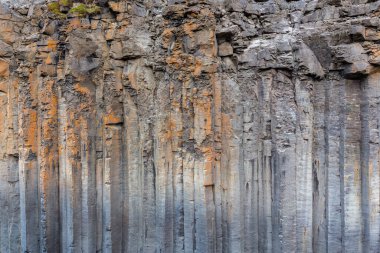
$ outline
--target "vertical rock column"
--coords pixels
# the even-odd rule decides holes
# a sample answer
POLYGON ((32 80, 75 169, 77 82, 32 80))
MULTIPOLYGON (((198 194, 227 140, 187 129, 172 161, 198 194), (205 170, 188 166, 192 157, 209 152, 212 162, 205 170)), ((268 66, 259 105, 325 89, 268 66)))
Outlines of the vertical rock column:
POLYGON ((96 96, 96 85, 89 76, 89 72, 97 67, 96 60, 90 57, 95 54, 98 47, 87 35, 79 19, 73 19, 67 27, 62 27, 66 31, 72 31, 67 39, 71 43, 65 52, 66 56, 65 61, 59 62, 60 68, 60 73, 58 86, 59 96, 59 115, 60 177, 60 201, 62 230, 61 235, 62 240, 61 247, 63 252, 94 252, 96 247, 96 222, 97 218, 96 203, 97 199, 96 184, 96 142, 97 126, 95 106, 96 96))
POLYGON ((20 175, 20 191, 21 225, 21 245, 23 251, 39 251, 39 203, 38 184, 39 180, 37 154, 38 156, 38 144, 37 140, 38 132, 38 113, 37 109, 38 103, 37 99, 38 83, 37 73, 34 69, 30 74, 29 78, 20 82, 19 99, 19 109, 23 112, 19 117, 20 126, 19 139, 19 145, 20 163, 19 167, 20 175))
MULTIPOLYGON (((11 62, 11 56, 12 50, 8 44, 2 43, 0 66, 0 130, 0 138, 2 141, 0 145, 0 202, 1 206, 0 215, 0 252, 20 251, 20 215, 19 162, 18 141, 17 137, 18 133, 18 97, 19 81, 11 72, 12 67, 11 62)), ((6 21, 2 21, 2 26, 1 31, 10 27, 4 25, 6 21)))
POLYGON ((220 82, 216 74, 217 68, 216 52, 215 21, 214 16, 206 4, 201 9, 180 5, 170 5, 164 11, 165 22, 169 25, 162 33, 162 45, 166 59, 167 69, 167 84, 163 84, 160 101, 170 100, 168 107, 162 107, 167 113, 166 122, 158 125, 156 135, 158 148, 155 154, 157 173, 157 218, 164 221, 159 233, 163 235, 160 239, 160 246, 164 252, 213 252, 217 249, 222 251, 222 243, 217 238, 217 234, 221 237, 221 218, 220 175, 215 171, 219 169, 220 149, 217 144, 220 139, 219 133, 221 126, 220 108, 221 94, 220 82), (219 203, 218 208, 214 203, 219 203))
POLYGON ((57 84, 55 79, 56 75, 57 42, 53 39, 47 39, 47 45, 38 48, 38 57, 42 58, 42 63, 38 66, 37 71, 39 75, 38 84, 38 113, 39 117, 38 130, 38 151, 40 207, 39 211, 40 227, 40 251, 47 252, 58 251, 60 244, 60 230, 59 207, 59 170, 58 137, 58 93, 57 84))
POLYGON ((362 140, 361 162, 362 196, 363 237, 365 238, 363 248, 363 252, 375 252, 378 248, 380 237, 379 238, 380 228, 380 216, 379 218, 380 199, 379 190, 380 192, 379 181, 380 177, 379 172, 379 124, 379 85, 380 75, 377 73, 369 76, 363 81, 361 102, 362 140))
POLYGON ((361 168, 361 140, 362 136, 361 131, 361 123, 360 114, 361 110, 360 106, 361 96, 361 85, 360 81, 354 80, 348 80, 343 87, 342 94, 345 98, 345 102, 342 107, 341 116, 344 116, 343 120, 344 128, 341 128, 341 139, 343 146, 341 146, 340 161, 341 170, 340 171, 340 176, 343 181, 343 190, 344 198, 343 202, 344 210, 342 210, 344 225, 343 234, 344 232, 344 248, 348 251, 362 252, 362 241, 354 238, 362 238, 362 232, 361 206, 362 202, 361 197, 362 187, 361 170, 365 168, 361 168))

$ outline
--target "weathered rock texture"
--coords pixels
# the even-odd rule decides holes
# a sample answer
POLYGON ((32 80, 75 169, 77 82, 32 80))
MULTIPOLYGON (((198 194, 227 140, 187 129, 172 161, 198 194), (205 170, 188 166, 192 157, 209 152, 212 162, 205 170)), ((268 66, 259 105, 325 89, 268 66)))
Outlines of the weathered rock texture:
POLYGON ((380 251, 380 135, 380 2, 367 0, 314 0, 310 1, 254 0, 167 0, 103 2, 102 14, 88 18, 70 17, 66 20, 59 20, 49 13, 44 5, 32 5, 28 8, 0 8, 0 244, 1 253, 72 252, 185 253, 296 252, 342 252, 367 253, 380 251))

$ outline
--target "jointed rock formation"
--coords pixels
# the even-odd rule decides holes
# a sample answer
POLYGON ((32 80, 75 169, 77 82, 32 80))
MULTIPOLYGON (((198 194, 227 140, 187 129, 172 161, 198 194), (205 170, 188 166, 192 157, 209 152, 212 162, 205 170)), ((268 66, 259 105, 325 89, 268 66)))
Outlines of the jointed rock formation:
POLYGON ((376 253, 380 251, 380 126, 380 2, 371 0, 135 0, 99 1, 102 14, 82 17, 70 16, 61 20, 47 10, 46 3, 17 1, 10 5, 3 1, 0 10, 0 253, 24 252, 75 253, 115 252, 150 253, 330 252, 376 253))

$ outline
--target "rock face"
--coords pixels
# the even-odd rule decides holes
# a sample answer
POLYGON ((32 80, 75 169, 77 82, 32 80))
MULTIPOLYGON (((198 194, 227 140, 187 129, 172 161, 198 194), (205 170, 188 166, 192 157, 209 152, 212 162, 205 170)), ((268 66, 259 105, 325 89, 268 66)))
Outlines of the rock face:
POLYGON ((71 17, 61 21, 49 13, 43 4, 0 8, 0 229, 0 252, 48 253, 107 252, 149 253, 332 252, 376 253, 380 248, 380 10, 380 2, 367 0, 306 0, 300 1, 270 0, 160 0, 130 1, 103 1, 102 14, 85 18, 71 17))

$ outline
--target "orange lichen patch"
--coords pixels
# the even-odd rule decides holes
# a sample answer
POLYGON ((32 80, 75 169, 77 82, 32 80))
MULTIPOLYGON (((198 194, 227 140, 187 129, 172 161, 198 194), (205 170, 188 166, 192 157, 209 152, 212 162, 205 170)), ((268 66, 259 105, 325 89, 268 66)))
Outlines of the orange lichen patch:
POLYGON ((194 76, 198 76, 203 72, 209 73, 213 73, 217 72, 218 64, 212 61, 212 59, 204 58, 204 59, 185 54, 177 54, 167 57, 166 62, 172 67, 177 70, 183 70, 181 71, 191 72, 194 76))
POLYGON ((376 46, 371 46, 373 47, 369 47, 369 51, 373 57, 377 57, 380 56, 380 48, 376 46))
MULTIPOLYGON (((53 91, 51 94, 50 103, 50 107, 49 114, 52 118, 57 116, 58 114, 58 97, 53 91)), ((51 91, 52 90, 55 82, 54 81, 50 81, 49 83, 51 91)))
POLYGON ((199 76, 201 74, 202 70, 203 62, 201 60, 197 59, 196 59, 194 68, 193 72, 194 76, 199 76))
MULTIPOLYGON (((66 127, 67 131, 66 133, 67 135, 66 143, 68 154, 69 152, 69 157, 77 157, 80 153, 80 147, 77 134, 76 133, 80 128, 80 123, 77 119, 74 112, 73 111, 69 111, 67 117, 68 118, 66 127)), ((74 162, 71 158, 69 162, 74 162)))
POLYGON ((53 77, 56 76, 56 66, 54 65, 48 65, 44 63, 40 66, 40 71, 45 75, 53 77))
POLYGON ((130 4, 125 2, 117 2, 111 1, 108 3, 109 7, 113 10, 112 11, 119 13, 123 13, 128 11, 130 7, 130 4))
POLYGON ((197 30, 200 26, 200 24, 192 22, 188 22, 190 23, 185 23, 183 26, 183 31, 188 35, 191 37, 193 36, 193 31, 197 30))
POLYGON ((221 113, 222 97, 221 84, 218 76, 214 74, 211 74, 211 83, 213 86, 213 119, 213 124, 214 138, 216 150, 221 148, 221 134, 222 118, 221 113))
POLYGON ((90 22, 91 28, 92 30, 96 30, 98 27, 100 22, 98 21, 100 20, 91 20, 91 24, 90 22))
POLYGON ((44 140, 51 140, 52 138, 53 133, 52 135, 52 133, 53 129, 51 127, 52 123, 53 123, 51 119, 47 119, 49 120, 43 120, 42 125, 42 133, 41 135, 44 140))
POLYGON ((175 69, 193 73, 194 76, 199 76, 204 69, 204 64, 202 60, 198 58, 188 54, 175 54, 166 58, 166 63, 175 69))
POLYGON ((49 80, 48 82, 47 80, 39 91, 39 100, 41 104, 50 104, 50 101, 52 93, 51 90, 54 84, 54 82, 53 80, 49 80))
POLYGON ((81 84, 77 83, 74 86, 75 91, 76 91, 82 94, 91 94, 91 90, 88 87, 80 85, 81 84))
POLYGON ((0 92, 5 93, 7 93, 8 87, 8 82, 6 81, 2 81, 4 82, 0 82, 0 92))
POLYGON ((36 72, 32 72, 29 76, 30 90, 30 95, 33 101, 33 105, 35 105, 37 104, 37 100, 38 88, 37 74, 36 72))
POLYGON ((26 132, 27 132, 25 143, 25 146, 31 148, 32 152, 36 152, 37 150, 37 111, 33 110, 29 110, 28 112, 29 118, 28 120, 26 132))
POLYGON ((108 4, 111 9, 111 10, 117 12, 115 11, 120 11, 120 3, 111 1, 109 2, 108 3, 108 4))
POLYGON ((129 28, 127 27, 129 26, 123 26, 118 29, 116 31, 117 34, 123 34, 127 33, 129 28))
POLYGON ((44 189, 47 189, 47 186, 48 182, 47 182, 49 179, 49 174, 47 170, 45 169, 46 170, 41 170, 40 173, 40 178, 42 181, 44 189))
MULTIPOLYGON (((3 21, 3 18, 0 22, 0 31, 1 33, 6 32, 12 32, 14 28, 13 26, 14 25, 8 22, 5 21, 8 21, 4 19, 3 21)), ((12 19, 10 16, 9 19, 12 19)))
POLYGON ((115 115, 113 114, 108 114, 110 115, 105 115, 103 119, 104 124, 107 125, 113 125, 123 123, 124 120, 123 120, 122 116, 115 115))
POLYGON ((5 77, 3 78, 9 77, 9 63, 0 60, 0 77, 5 77))
POLYGON ((171 102, 171 106, 174 108, 175 108, 179 109, 180 107, 180 102, 174 100, 171 102))
POLYGON ((79 141, 74 133, 70 133, 72 132, 72 130, 67 132, 67 138, 66 142, 68 150, 69 156, 74 157, 78 156, 80 153, 79 141))
POLYGON ((81 20, 79 18, 75 18, 73 19, 72 19, 68 26, 67 31, 68 32, 70 32, 81 27, 81 20))
POLYGON ((204 104, 203 108, 206 116, 205 121, 205 127, 206 135, 211 135, 212 133, 212 120, 211 103, 209 102, 205 104, 204 104))
POLYGON ((15 91, 18 89, 19 85, 19 80, 18 79, 14 79, 11 85, 11 88, 12 86, 15 91))
POLYGON ((81 128, 81 124, 80 120, 77 120, 76 113, 73 112, 71 113, 69 118, 72 119, 73 119, 74 123, 74 127, 75 129, 79 129, 81 128))
MULTIPOLYGON (((203 120, 204 121, 202 127, 204 130, 206 135, 211 135, 212 133, 212 121, 211 102, 209 101, 204 101, 203 99, 201 100, 196 100, 194 103, 194 105, 196 112, 203 120)), ((204 93, 207 94, 206 97, 208 94, 208 93, 204 93)))
POLYGON ((164 30, 161 36, 162 38, 162 44, 163 48, 168 48, 170 46, 170 42, 172 41, 174 35, 173 31, 175 30, 173 28, 169 28, 164 30))
POLYGON ((164 136, 165 140, 169 140, 172 139, 173 135, 173 129, 175 129, 175 122, 171 119, 170 119, 166 121, 166 130, 164 136))
POLYGON ((52 58, 50 54, 48 54, 45 61, 46 64, 49 65, 53 64, 53 62, 52 58))
POLYGON ((58 41, 57 41, 53 39, 49 39, 47 42, 47 47, 52 51, 56 51, 57 49, 58 41))
POLYGON ((180 56, 182 55, 173 55, 166 58, 166 63, 170 65, 172 67, 176 69, 180 69, 187 65, 186 64, 187 59, 183 57, 180 56))
POLYGON ((106 31, 105 35, 105 39, 107 40, 111 40, 114 39, 116 32, 116 27, 117 27, 116 23, 111 23, 106 31))
POLYGON ((210 9, 204 8, 202 10, 201 8, 200 15, 204 17, 208 17, 213 19, 214 18, 214 14, 210 9))
POLYGON ((122 21, 118 22, 118 25, 121 27, 128 28, 126 27, 130 25, 130 21, 127 19, 123 19, 122 21))

